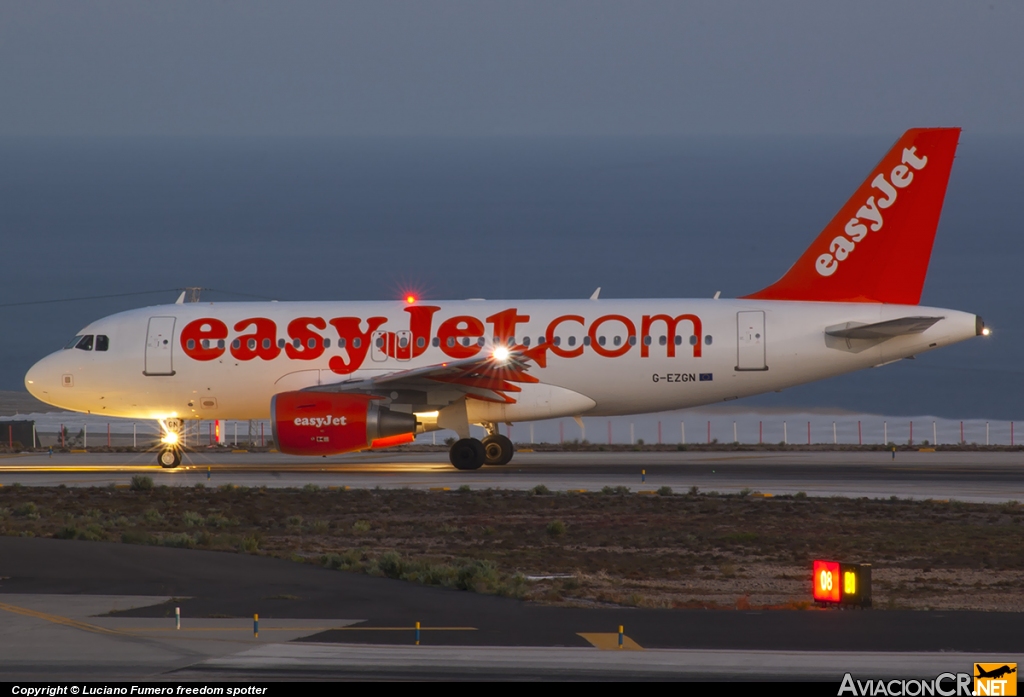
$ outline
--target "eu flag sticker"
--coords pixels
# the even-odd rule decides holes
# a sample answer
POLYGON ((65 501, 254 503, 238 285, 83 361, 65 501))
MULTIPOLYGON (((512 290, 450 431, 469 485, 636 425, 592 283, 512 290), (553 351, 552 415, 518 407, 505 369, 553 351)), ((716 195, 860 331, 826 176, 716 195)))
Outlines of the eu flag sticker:
POLYGON ((713 374, 711 373, 700 373, 699 376, 699 381, 712 381, 713 379, 713 374))

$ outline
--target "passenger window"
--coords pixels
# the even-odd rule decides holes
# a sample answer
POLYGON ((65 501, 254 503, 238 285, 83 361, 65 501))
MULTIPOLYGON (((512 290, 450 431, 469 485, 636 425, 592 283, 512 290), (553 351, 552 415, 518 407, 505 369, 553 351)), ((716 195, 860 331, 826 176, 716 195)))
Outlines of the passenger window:
POLYGON ((591 340, 589 336, 584 336, 583 341, 584 346, 590 346, 591 344, 591 340))
POLYGON ((568 337, 568 345, 571 346, 575 346, 576 342, 576 338, 575 336, 572 336, 568 337))
POLYGON ((358 350, 361 346, 361 338, 357 337, 353 339, 353 348, 358 350))
POLYGON ((217 347, 222 350, 226 348, 226 343, 224 339, 220 339, 217 343, 217 347))
POLYGON ((674 337, 674 344, 678 346, 682 344, 682 338, 679 334, 674 337))
POLYGON ((278 347, 282 349, 286 346, 286 340, 282 338, 281 337, 278 341, 278 347))
POLYGON ((454 337, 448 337, 447 342, 448 347, 454 347, 455 343, 455 341, 454 337))
POLYGON ((344 338, 339 338, 338 343, 339 344, 337 344, 339 348, 345 348, 346 346, 346 339, 344 338))
POLYGON ((698 342, 698 338, 694 335, 691 335, 690 338, 689 342, 691 346, 696 346, 698 342))
POLYGON ((529 347, 531 342, 531 340, 529 336, 525 336, 524 338, 523 336, 523 344, 524 346, 529 347))
POLYGON ((603 335, 598 338, 598 344, 603 347, 606 343, 606 339, 603 335))
POLYGON ((432 346, 436 348, 440 346, 440 341, 438 337, 434 337, 432 340, 432 346))
POLYGON ((186 346, 188 350, 194 350, 196 345, 196 344, 195 340, 190 338, 186 341, 186 346))
POLYGON ((210 347, 210 342, 208 339, 204 339, 201 341, 201 345, 203 349, 209 349, 210 347))
POLYGON ((560 346, 561 342, 561 340, 560 336, 555 336, 553 342, 554 346, 560 346))
POLYGON ((628 342, 631 346, 635 346, 637 342, 636 337, 635 335, 630 335, 628 338, 628 342))
POLYGON ((330 348, 331 340, 328 338, 324 338, 323 343, 324 348, 330 348))
POLYGON ((546 342, 546 337, 544 336, 540 336, 537 341, 538 345, 543 344, 546 342))
POLYGON ((613 343, 615 347, 620 346, 622 342, 621 337, 617 336, 615 336, 613 340, 613 343))
POLYGON ((239 339, 236 339, 232 341, 232 348, 236 350, 240 348, 241 344, 239 339))
POLYGON ((707 335, 705 338, 705 344, 707 345, 711 345, 713 340, 711 335, 707 335))
POLYGON ((310 337, 307 342, 307 345, 309 349, 313 349, 317 347, 317 342, 316 338, 315 338, 310 337))
POLYGON ((666 346, 667 342, 666 336, 663 335, 659 337, 659 344, 662 346, 666 346))
POLYGON ((425 338, 421 336, 422 337, 417 337, 416 342, 417 347, 420 348, 424 348, 426 344, 426 342, 425 338))
POLYGON ((271 340, 268 338, 264 338, 262 342, 263 349, 270 349, 272 344, 271 340))
POLYGON ((97 335, 96 340, 96 346, 95 350, 100 351, 107 351, 109 347, 109 340, 108 336, 104 335, 97 335))
POLYGON ((87 351, 92 351, 94 342, 94 335, 85 335, 78 343, 75 348, 87 351))
POLYGON ((293 347, 297 349, 302 347, 301 346, 301 340, 297 338, 293 340, 293 347))
POLYGON ((255 350, 257 346, 257 342, 256 342, 255 338, 250 338, 247 343, 249 350, 255 350))
POLYGON ((79 342, 82 338, 82 335, 77 335, 64 346, 64 349, 71 349, 76 347, 79 342))
POLYGON ((650 346, 652 342, 652 337, 648 335, 643 337, 643 342, 645 346, 650 346))

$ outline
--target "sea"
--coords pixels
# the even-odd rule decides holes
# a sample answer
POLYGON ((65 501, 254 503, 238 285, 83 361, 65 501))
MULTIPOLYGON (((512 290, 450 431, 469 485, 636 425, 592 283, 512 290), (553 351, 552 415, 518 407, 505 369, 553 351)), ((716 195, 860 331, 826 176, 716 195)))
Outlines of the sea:
MULTIPOLYGON (((0 390, 24 390, 24 373, 37 359, 59 348, 89 321, 125 309, 174 301, 183 287, 200 287, 203 301, 395 299, 411 292, 430 300, 482 297, 491 299, 586 298, 599 286, 603 298, 736 296, 759 290, 782 275, 859 185, 899 134, 851 137, 450 138, 446 139, 217 138, 0 139, 0 390)), ((1024 317, 1024 139, 963 133, 921 303, 980 314, 994 334, 878 368, 730 403, 748 442, 770 414, 772 442, 782 441, 781 425, 817 421, 815 441, 832 441, 831 414, 840 414, 847 442, 857 420, 881 432, 883 420, 932 432, 932 420, 944 425, 952 442, 962 419, 982 443, 981 424, 1024 420, 1024 317)), ((706 414, 697 410, 643 420, 646 442, 654 442, 654 423, 662 421, 664 442, 678 442, 688 419, 695 438, 707 438, 706 414)), ((715 439, 732 441, 732 417, 718 413, 715 439)), ((605 420, 588 426, 588 440, 603 441, 605 420)), ((570 439, 585 436, 571 419, 560 426, 570 439)), ((626 418, 614 422, 617 443, 628 439, 626 418)))

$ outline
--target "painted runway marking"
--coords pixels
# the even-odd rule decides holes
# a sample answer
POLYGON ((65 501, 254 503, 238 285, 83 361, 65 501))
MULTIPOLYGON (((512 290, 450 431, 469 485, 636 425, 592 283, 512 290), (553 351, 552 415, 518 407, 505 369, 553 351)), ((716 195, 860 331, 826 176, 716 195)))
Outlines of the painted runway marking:
POLYGON ((122 632, 79 621, 66 617, 33 610, 0 602, 0 610, 34 618, 94 633, 110 635, 123 636, 122 632))
POLYGON ((623 635, 623 644, 620 648, 618 641, 619 634, 615 633, 576 633, 581 637, 600 650, 627 650, 638 651, 644 649, 633 640, 627 636, 623 635))

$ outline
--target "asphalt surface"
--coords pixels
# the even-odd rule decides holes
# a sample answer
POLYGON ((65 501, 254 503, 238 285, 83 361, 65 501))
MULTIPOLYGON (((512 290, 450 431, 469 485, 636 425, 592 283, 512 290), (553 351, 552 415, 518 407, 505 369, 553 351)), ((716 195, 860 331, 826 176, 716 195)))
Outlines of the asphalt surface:
POLYGON ((157 484, 192 485, 196 483, 278 487, 305 485, 400 488, 488 488, 529 489, 541 483, 553 490, 599 490, 605 486, 626 486, 635 491, 668 486, 683 492, 696 485, 702 491, 736 492, 745 489, 775 494, 792 494, 802 491, 811 496, 852 496, 949 499, 982 502, 1024 501, 1024 452, 898 452, 894 460, 891 453, 876 451, 600 452, 518 452, 510 465, 463 472, 453 469, 444 452, 383 452, 328 458, 299 458, 282 454, 200 450, 188 453, 185 464, 175 471, 160 470, 152 453, 29 454, 0 457, 0 484, 91 486, 126 485, 136 473, 151 476, 157 484))
POLYGON ((258 556, 93 542, 0 537, 0 618, 0 679, 53 675, 174 677, 220 674, 237 677, 263 674, 304 676, 583 677, 601 674, 616 677, 666 676, 680 678, 709 677, 705 666, 692 651, 716 652, 719 678, 729 678, 728 666, 763 665, 750 657, 772 651, 787 654, 749 677, 842 677, 832 672, 838 656, 867 651, 880 657, 896 651, 927 657, 903 665, 921 670, 941 652, 950 661, 954 655, 1006 656, 1024 653, 1023 616, 1013 613, 885 611, 705 611, 550 607, 504 598, 429 587, 258 556), (635 662, 628 666, 587 659, 601 642, 615 641, 620 624, 630 644, 661 656, 658 668, 635 662), (471 648, 479 661, 423 665, 387 648, 414 647, 416 621, 421 622, 421 647, 460 656, 471 648), (374 666, 358 661, 358 646, 377 646, 374 666), (246 629, 255 612, 267 628, 257 640, 246 629), (192 631, 173 631, 174 608, 180 608, 183 627, 192 631), (544 646, 555 652, 537 664, 544 646), (93 655, 104 642, 112 645, 99 656, 93 655), (91 601, 101 596, 120 600, 91 601), (76 601, 89 609, 74 610, 76 601))

